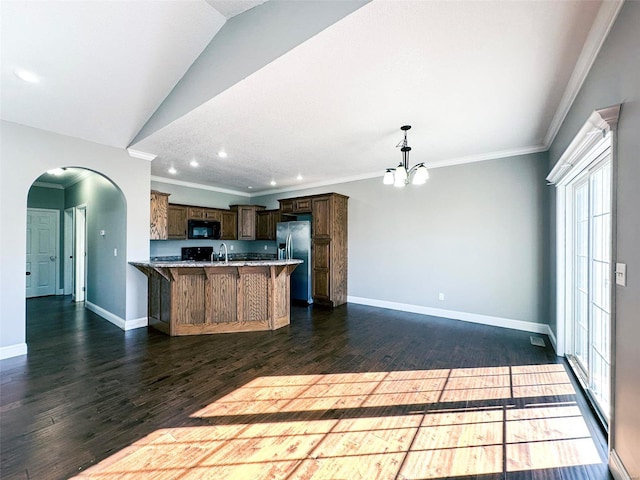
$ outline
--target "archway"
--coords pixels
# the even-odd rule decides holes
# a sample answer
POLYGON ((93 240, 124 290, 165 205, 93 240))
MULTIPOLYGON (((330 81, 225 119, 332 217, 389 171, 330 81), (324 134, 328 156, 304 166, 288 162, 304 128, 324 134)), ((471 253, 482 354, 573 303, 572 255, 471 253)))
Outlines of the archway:
POLYGON ((86 168, 67 167, 50 170, 38 177, 29 190, 27 202, 27 297, 68 294, 73 301, 84 301, 86 307, 114 323, 111 317, 125 318, 126 287, 125 282, 110 279, 125 279, 127 266, 126 257, 126 200, 120 188, 106 176, 86 168), (55 271, 53 286, 50 280, 52 271, 55 271), (54 240, 46 235, 56 236, 54 240))
POLYGON ((0 162, 1 170, 0 185, 0 254, 2 261, 0 272, 0 358, 4 359, 28 354, 26 342, 25 293, 26 220, 28 193, 34 181, 45 172, 59 166, 61 161, 71 166, 81 167, 103 175, 116 184, 126 200, 126 240, 124 255, 119 249, 117 257, 110 256, 124 269, 124 275, 107 279, 118 286, 118 294, 124 290, 124 299, 118 298, 119 308, 114 311, 108 311, 102 307, 99 314, 124 329, 141 327, 147 324, 146 277, 128 262, 149 258, 149 215, 150 165, 148 161, 130 157, 125 149, 102 145, 54 133, 3 121, 1 125, 2 136, 0 162))

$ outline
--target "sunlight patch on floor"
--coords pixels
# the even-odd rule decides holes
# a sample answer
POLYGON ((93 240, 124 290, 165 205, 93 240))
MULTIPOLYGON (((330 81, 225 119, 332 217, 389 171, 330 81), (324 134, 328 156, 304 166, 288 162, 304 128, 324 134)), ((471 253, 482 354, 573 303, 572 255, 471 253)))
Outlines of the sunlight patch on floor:
POLYGON ((585 422, 572 396, 575 392, 563 365, 538 365, 533 366, 280 376, 257 378, 193 414, 185 422, 193 425, 158 430, 75 477, 110 480, 133 478, 176 479, 219 478, 286 479, 434 479, 454 476, 492 474, 600 463, 599 455, 585 422))

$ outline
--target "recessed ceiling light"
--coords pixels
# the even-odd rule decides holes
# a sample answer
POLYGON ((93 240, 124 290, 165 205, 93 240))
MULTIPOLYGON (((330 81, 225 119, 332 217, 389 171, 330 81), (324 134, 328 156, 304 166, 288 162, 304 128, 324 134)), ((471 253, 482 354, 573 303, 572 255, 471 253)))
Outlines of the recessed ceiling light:
POLYGON ((61 168, 54 168, 56 169, 48 170, 47 172, 48 174, 56 176, 61 176, 64 172, 65 171, 61 168))
POLYGON ((219 151, 217 155, 221 158, 227 158, 227 154, 226 152, 221 150, 222 151, 219 151))
POLYGON ((304 177, 300 174, 298 174, 296 178, 298 181, 302 180, 303 178, 304 177))
POLYGON ((174 167, 170 167, 168 170, 169 173, 172 174, 176 174, 177 172, 177 171, 174 167))
POLYGON ((273 179, 270 183, 271 186, 275 186, 276 185, 276 181, 274 180, 273 179))
POLYGON ((20 79, 26 82, 31 83, 37 83, 41 80, 36 74, 32 72, 19 67, 14 68, 14 74, 20 79))
POLYGON ((197 167, 199 164, 196 160, 192 160, 190 163, 191 166, 193 167, 197 167))
POLYGON ((250 189, 254 188, 251 186, 246 187, 249 189, 250 189))

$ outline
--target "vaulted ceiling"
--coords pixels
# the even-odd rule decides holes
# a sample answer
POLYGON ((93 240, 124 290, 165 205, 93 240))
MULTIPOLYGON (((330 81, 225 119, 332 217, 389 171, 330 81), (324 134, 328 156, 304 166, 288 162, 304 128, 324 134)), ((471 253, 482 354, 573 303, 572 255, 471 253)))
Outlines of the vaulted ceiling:
POLYGON ((458 1, 367 0, 337 1, 230 0, 122 1, 116 2, 11 0, 1 2, 2 30, 2 119, 129 150, 135 155, 154 157, 151 174, 187 184, 205 185, 252 193, 377 176, 400 161, 401 125, 410 124, 411 163, 425 162, 432 167, 547 150, 618 10, 620 2, 588 0, 458 1), (39 82, 31 84, 17 79, 14 68, 24 68, 37 74, 39 82))

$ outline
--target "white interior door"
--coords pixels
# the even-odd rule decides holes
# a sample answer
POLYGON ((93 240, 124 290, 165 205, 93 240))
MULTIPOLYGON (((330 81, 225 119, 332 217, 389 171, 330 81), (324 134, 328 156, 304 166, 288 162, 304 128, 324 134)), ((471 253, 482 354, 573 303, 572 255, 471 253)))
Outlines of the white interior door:
POLYGON ((74 288, 74 301, 81 302, 85 300, 86 290, 86 205, 76 207, 75 212, 75 251, 74 255, 75 265, 74 288))
POLYGON ((27 242, 26 248, 27 252, 26 259, 26 298, 56 294, 56 280, 58 268, 58 252, 59 238, 58 234, 59 216, 58 211, 43 209, 27 209, 27 230, 26 234, 27 242))

